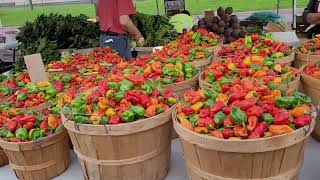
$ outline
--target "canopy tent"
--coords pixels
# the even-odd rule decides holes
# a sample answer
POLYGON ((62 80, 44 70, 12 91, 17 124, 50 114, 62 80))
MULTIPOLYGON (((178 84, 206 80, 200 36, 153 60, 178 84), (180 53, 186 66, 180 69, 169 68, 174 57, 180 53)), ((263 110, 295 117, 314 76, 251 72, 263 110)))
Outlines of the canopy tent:
MULTIPOLYGON (((292 0, 292 22, 291 26, 294 31, 296 28, 296 14, 297 16, 296 7, 296 0, 292 0)), ((280 0, 277 0, 277 14, 279 14, 280 4, 280 0)))

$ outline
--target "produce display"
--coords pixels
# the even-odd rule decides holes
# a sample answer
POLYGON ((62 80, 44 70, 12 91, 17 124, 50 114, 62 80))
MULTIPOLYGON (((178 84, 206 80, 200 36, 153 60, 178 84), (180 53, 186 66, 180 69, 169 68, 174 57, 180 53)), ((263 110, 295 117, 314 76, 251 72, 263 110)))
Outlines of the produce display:
POLYGON ((276 64, 272 58, 264 57, 256 55, 252 55, 247 57, 243 60, 238 61, 231 58, 227 58, 224 62, 213 62, 204 72, 202 78, 210 84, 215 85, 225 82, 234 81, 237 79, 247 77, 252 77, 259 80, 262 80, 264 84, 269 86, 269 88, 273 88, 277 85, 284 83, 288 83, 296 79, 300 74, 300 70, 296 68, 292 67, 285 66, 285 64, 276 64))
POLYGON ((198 28, 194 33, 194 31, 190 31, 179 36, 175 42, 180 44, 188 46, 189 45, 192 47, 200 46, 203 47, 213 47, 218 45, 223 42, 222 41, 221 37, 211 32, 206 31, 208 30, 198 28))
POLYGON ((218 51, 218 56, 221 57, 232 57, 236 58, 243 59, 248 55, 254 54, 262 56, 266 56, 277 59, 285 57, 290 56, 293 52, 292 48, 285 44, 285 43, 274 40, 272 38, 271 34, 268 34, 262 35, 255 34, 250 36, 246 36, 245 38, 241 38, 233 42, 226 46, 223 46, 219 52, 218 51))
POLYGON ((316 55, 320 55, 320 35, 317 35, 315 36, 311 39, 300 43, 295 50, 296 50, 296 52, 304 54, 316 55))
POLYGON ((1 140, 12 142, 21 142, 34 141, 39 140, 44 137, 50 136, 61 131, 63 127, 60 115, 53 115, 51 111, 47 109, 40 112, 30 111, 25 114, 20 113, 16 112, 17 113, 12 113, 12 111, 6 110, 1 110, 0 117, 0 136, 1 140))
POLYGON ((176 115, 181 125, 188 129, 197 133, 204 134, 219 138, 233 140, 250 139, 254 139, 266 137, 270 137, 292 132, 311 123, 311 108, 307 105, 311 102, 310 98, 298 92, 283 94, 278 90, 271 90, 266 86, 253 79, 248 78, 246 81, 230 81, 216 86, 212 89, 204 89, 196 91, 192 90, 185 92, 183 99, 177 106, 176 115), (224 92, 222 86, 226 83, 230 88, 224 92))
POLYGON ((169 22, 169 18, 165 16, 157 15, 149 15, 141 13, 136 13, 132 18, 133 23, 134 23, 139 30, 146 41, 144 45, 144 46, 149 47, 161 46, 175 40, 178 36, 178 34, 174 28, 169 22))
POLYGON ((146 118, 155 116, 167 110, 177 102, 171 91, 162 88, 160 84, 154 81, 146 81, 141 84, 134 82, 129 78, 126 79, 112 79, 108 82, 101 82, 98 86, 78 94, 75 99, 71 101, 70 105, 63 108, 63 113, 75 122, 82 124, 91 124, 95 125, 104 124, 108 124, 112 125, 122 123, 127 123, 146 118))
POLYGON ((160 56, 154 57, 149 55, 145 55, 139 57, 139 58, 130 62, 125 62, 118 64, 113 70, 114 75, 115 73, 116 78, 124 79, 124 77, 138 84, 142 84, 145 81, 149 79, 154 79, 163 84, 169 84, 176 83, 184 81, 193 77, 197 74, 198 70, 191 65, 191 64, 183 62, 182 56, 175 57, 169 58, 158 59, 160 56))
POLYGON ((234 41, 241 37, 242 39, 246 34, 246 33, 244 29, 240 27, 240 21, 236 15, 233 15, 233 8, 228 6, 225 10, 222 6, 217 9, 217 16, 212 15, 208 15, 198 21, 198 27, 206 29, 211 32, 217 33, 219 35, 223 38, 223 43, 229 43, 234 41))
POLYGON ((21 88, 30 82, 31 82, 29 75, 27 72, 20 72, 22 73, 17 73, 11 74, 7 77, 6 78, 2 84, 2 85, 10 88, 13 89, 21 88))
POLYGON ((320 79, 320 68, 319 63, 310 63, 306 64, 306 65, 303 71, 305 74, 310 76, 314 78, 320 79))

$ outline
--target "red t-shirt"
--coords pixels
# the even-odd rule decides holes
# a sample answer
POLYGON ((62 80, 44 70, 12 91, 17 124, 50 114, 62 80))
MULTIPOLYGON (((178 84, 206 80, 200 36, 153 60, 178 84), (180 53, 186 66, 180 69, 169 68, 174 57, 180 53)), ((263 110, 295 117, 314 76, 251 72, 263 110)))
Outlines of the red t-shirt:
POLYGON ((99 18, 100 30, 104 32, 108 32, 106 31, 113 32, 123 34, 127 34, 127 32, 121 27, 119 17, 122 15, 132 15, 136 13, 132 0, 99 0, 98 8, 96 14, 99 18))

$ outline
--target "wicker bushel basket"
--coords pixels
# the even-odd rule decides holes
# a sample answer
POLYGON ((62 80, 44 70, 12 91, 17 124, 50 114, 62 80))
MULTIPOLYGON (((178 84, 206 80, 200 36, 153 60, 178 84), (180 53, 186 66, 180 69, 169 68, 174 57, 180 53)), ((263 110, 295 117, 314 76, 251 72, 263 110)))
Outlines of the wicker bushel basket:
POLYGON ((294 66, 297 68, 301 68, 301 67, 309 62, 319 62, 320 58, 320 56, 314 55, 304 54, 295 52, 297 53, 295 53, 295 57, 294 66))
MULTIPOLYGON (((284 90, 291 92, 296 91, 299 89, 300 83, 300 77, 301 75, 300 74, 295 78, 296 79, 288 83, 283 83, 278 85, 279 89, 284 90)), ((199 76, 199 87, 203 89, 206 88, 213 88, 213 85, 207 82, 203 79, 204 72, 202 72, 199 76)))
MULTIPOLYGON (((317 107, 320 102, 320 80, 312 77, 303 73, 302 72, 301 80, 302 84, 305 94, 309 96, 311 99, 313 105, 317 107)), ((312 134, 313 137, 319 141, 320 141, 320 125, 318 121, 317 124, 313 133, 312 134)), ((304 69, 304 65, 301 69, 303 70, 304 69)))
POLYGON ((117 125, 100 125, 78 124, 74 123, 74 121, 68 120, 62 114, 62 119, 71 139, 74 149, 74 151, 77 155, 85 179, 89 180, 140 180, 144 179, 149 180, 163 180, 166 176, 169 168, 171 148, 172 116, 171 116, 174 106, 165 112, 156 116, 129 123, 125 123, 117 125))
POLYGON ((32 180, 36 179, 47 180, 51 179, 59 175, 67 169, 69 165, 69 150, 68 135, 65 129, 60 132, 52 136, 44 138, 38 141, 32 142, 27 142, 15 143, 3 141, 0 141, 0 145, 3 149, 7 155, 9 159, 11 168, 13 168, 18 179, 27 180, 32 180))
POLYGON ((248 140, 226 140, 213 137, 206 135, 202 135, 191 131, 183 127, 175 118, 175 113, 173 113, 174 123, 174 127, 180 138, 184 153, 188 174, 190 180, 239 180, 243 179, 270 180, 294 180, 298 179, 299 173, 303 163, 304 155, 304 150, 307 140, 315 125, 315 120, 308 126, 299 129, 291 133, 274 137, 248 140))
POLYGON ((208 58, 200 60, 197 60, 190 63, 191 64, 201 72, 205 70, 207 66, 211 64, 212 55, 211 54, 208 58))
POLYGON ((295 54, 293 50, 291 54, 291 55, 276 59, 275 63, 276 61, 276 63, 285 64, 289 66, 291 66, 293 61, 294 61, 295 57, 295 54))
POLYGON ((176 94, 177 97, 180 98, 184 92, 190 89, 197 89, 198 87, 198 78, 199 74, 198 72, 195 76, 190 79, 186 80, 182 82, 170 84, 164 85, 164 88, 172 90, 173 93, 176 94))
POLYGON ((0 146, 0 167, 5 165, 9 163, 8 157, 7 156, 2 148, 0 146))

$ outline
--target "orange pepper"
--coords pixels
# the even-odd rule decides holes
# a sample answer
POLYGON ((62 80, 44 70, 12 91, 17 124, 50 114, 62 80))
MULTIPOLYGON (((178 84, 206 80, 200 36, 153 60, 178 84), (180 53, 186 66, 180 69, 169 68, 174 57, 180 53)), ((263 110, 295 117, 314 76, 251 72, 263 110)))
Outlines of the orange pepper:
POLYGON ((66 103, 71 103, 72 97, 70 94, 66 93, 63 95, 63 102, 66 103))
POLYGON ((286 125, 270 125, 269 127, 269 131, 274 135, 279 135, 292 132, 294 131, 290 126, 286 125))
POLYGON ((216 98, 216 102, 220 101, 225 102, 229 101, 228 100, 228 95, 221 93, 219 93, 216 98))
POLYGON ((272 93, 273 99, 277 99, 277 98, 281 97, 281 91, 279 90, 273 90, 272 93))
POLYGON ((268 72, 267 71, 270 69, 266 66, 263 66, 262 71, 268 72))
POLYGON ((86 105, 86 111, 88 114, 92 114, 92 110, 91 105, 86 105))
POLYGON ((281 72, 282 68, 283 67, 279 64, 277 64, 274 66, 274 70, 278 72, 281 72))
POLYGON ((100 68, 99 64, 95 64, 93 67, 93 72, 99 72, 100 70, 100 68))
POLYGON ((201 59, 205 57, 205 56, 204 52, 200 51, 196 52, 196 54, 195 58, 197 59, 201 59))
POLYGON ((252 55, 251 58, 251 62, 254 64, 263 65, 264 61, 264 58, 262 56, 256 55, 252 55))
POLYGON ((194 128, 194 132, 201 134, 208 134, 209 131, 208 130, 206 127, 200 127, 198 126, 194 128))
POLYGON ((266 76, 268 74, 266 72, 262 70, 260 70, 256 71, 256 73, 252 76, 255 78, 261 78, 266 76))
POLYGON ((175 68, 175 65, 171 63, 166 64, 163 68, 165 69, 168 68, 175 68))
POLYGON ((276 84, 281 84, 282 82, 282 78, 280 77, 276 77, 271 81, 274 82, 276 84))
POLYGON ((309 51, 305 48, 301 48, 300 52, 304 54, 305 54, 309 51))
POLYGON ((58 122, 55 116, 51 115, 48 117, 48 126, 53 129, 54 129, 58 126, 58 122))
POLYGON ((265 132, 264 133, 264 137, 272 137, 274 135, 269 131, 265 132))
POLYGON ((160 64, 161 63, 157 61, 153 63, 152 63, 151 67, 153 71, 158 73, 161 74, 162 72, 162 68, 160 64))
POLYGON ((152 105, 148 107, 147 108, 145 112, 146 116, 149 117, 155 116, 157 113, 157 111, 158 105, 152 105))
POLYGON ((313 77, 320 79, 320 71, 314 71, 312 74, 313 77))
POLYGON ((194 129, 190 121, 186 118, 185 114, 181 113, 177 115, 177 118, 182 126, 192 131, 194 130, 194 129))
POLYGON ((121 69, 123 69, 127 68, 128 64, 127 62, 121 62, 116 65, 121 69))
POLYGON ((158 105, 159 103, 158 99, 156 98, 151 98, 150 101, 150 105, 158 105))
POLYGON ((109 100, 108 99, 103 97, 99 97, 99 101, 97 105, 98 105, 98 108, 102 110, 106 110, 109 106, 109 100))
POLYGON ((296 117, 296 118, 307 114, 311 114, 312 110, 311 109, 307 104, 302 104, 304 105, 301 105, 297 107, 293 108, 295 109, 289 110, 289 111, 292 116, 296 117))
POLYGON ((111 74, 110 77, 110 81, 113 82, 120 82, 124 80, 124 78, 122 76, 114 74, 111 74))

